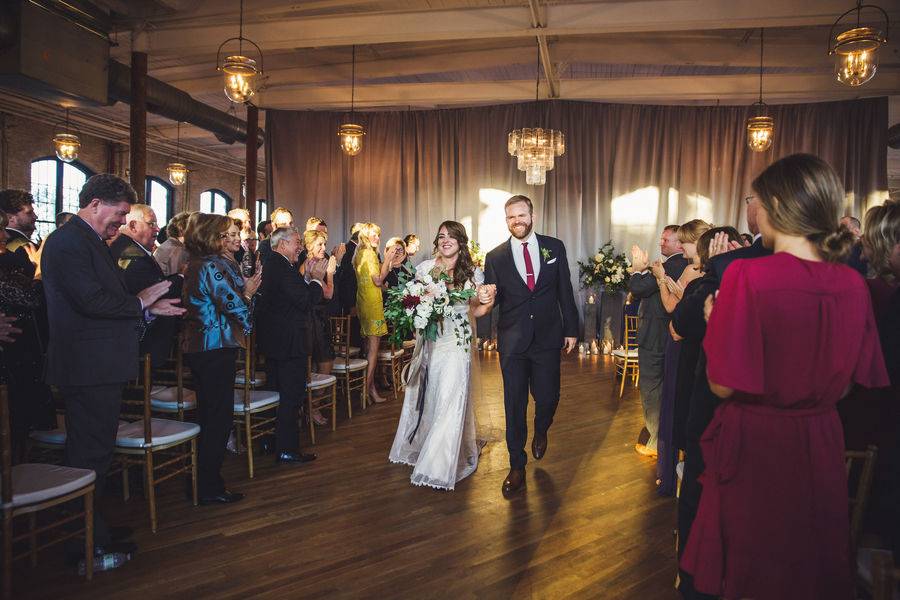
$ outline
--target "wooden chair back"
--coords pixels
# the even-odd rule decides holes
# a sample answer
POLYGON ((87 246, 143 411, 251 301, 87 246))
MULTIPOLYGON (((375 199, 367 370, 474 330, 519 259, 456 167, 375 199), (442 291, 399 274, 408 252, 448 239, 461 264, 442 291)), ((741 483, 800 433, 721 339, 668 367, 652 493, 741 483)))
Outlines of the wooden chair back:
POLYGON ((145 444, 149 447, 152 441, 151 418, 151 394, 153 382, 152 373, 152 362, 150 354, 146 354, 141 357, 138 379, 127 383, 123 391, 121 414, 125 420, 132 421, 140 420, 143 422, 144 438, 145 444))
POLYGON ((625 327, 623 341, 625 350, 635 350, 638 346, 637 338, 638 322, 638 317, 631 315, 625 315, 625 327))
POLYGON ((848 484, 853 490, 855 485, 855 491, 849 494, 851 550, 855 556, 873 480, 875 463, 877 458, 877 446, 869 445, 865 451, 855 451, 849 450, 845 452, 848 484))
POLYGON ((345 366, 349 364, 350 360, 351 332, 351 315, 341 315, 339 316, 330 316, 330 323, 331 341, 336 353, 335 361, 344 361, 345 366))

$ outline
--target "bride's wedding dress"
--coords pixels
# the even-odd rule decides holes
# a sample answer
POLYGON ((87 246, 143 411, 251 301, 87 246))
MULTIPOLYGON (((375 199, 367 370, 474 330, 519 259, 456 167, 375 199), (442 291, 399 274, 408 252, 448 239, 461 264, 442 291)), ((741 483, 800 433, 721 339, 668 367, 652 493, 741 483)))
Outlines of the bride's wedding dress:
MULTIPOLYGON (((475 419, 470 394, 471 360, 471 344, 458 341, 457 329, 462 327, 461 321, 467 324, 472 331, 468 304, 459 304, 452 308, 461 319, 444 318, 443 328, 434 342, 418 339, 416 343, 425 345, 417 350, 423 353, 422 367, 406 388, 403 406, 397 431, 389 456, 390 461, 414 466, 410 482, 415 485, 453 490, 457 482, 472 474, 477 468, 479 453, 476 437, 475 419), (417 407, 423 380, 425 385, 424 403, 420 417, 417 407)), ((422 261, 416 270, 418 277, 427 273, 436 265, 434 260, 422 261)), ((483 282, 483 273, 479 269, 466 287, 472 287, 483 282)))

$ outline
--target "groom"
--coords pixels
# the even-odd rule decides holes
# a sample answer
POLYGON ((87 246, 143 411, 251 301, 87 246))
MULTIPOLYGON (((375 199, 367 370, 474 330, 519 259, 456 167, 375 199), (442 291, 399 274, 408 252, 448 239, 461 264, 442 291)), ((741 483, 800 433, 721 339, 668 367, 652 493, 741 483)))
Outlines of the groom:
POLYGON ((524 448, 528 433, 526 419, 529 390, 536 401, 532 453, 536 460, 542 458, 547 448, 547 434, 559 400, 560 380, 560 350, 564 344, 568 354, 576 344, 578 319, 565 248, 561 240, 533 233, 533 204, 525 195, 514 195, 505 204, 506 222, 512 237, 488 253, 485 264, 485 283, 497 285, 496 304, 500 311, 498 337, 506 419, 506 436, 511 469, 502 486, 504 497, 513 494, 524 487, 527 457, 524 448))

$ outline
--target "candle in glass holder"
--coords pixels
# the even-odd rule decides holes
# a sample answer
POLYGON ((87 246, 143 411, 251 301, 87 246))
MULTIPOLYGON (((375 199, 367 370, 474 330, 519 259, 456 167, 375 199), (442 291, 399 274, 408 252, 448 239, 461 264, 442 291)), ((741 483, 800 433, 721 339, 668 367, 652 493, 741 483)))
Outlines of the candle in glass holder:
POLYGON ((599 350, 596 339, 593 339, 590 344, 590 353, 594 355, 595 355, 599 354, 599 350))

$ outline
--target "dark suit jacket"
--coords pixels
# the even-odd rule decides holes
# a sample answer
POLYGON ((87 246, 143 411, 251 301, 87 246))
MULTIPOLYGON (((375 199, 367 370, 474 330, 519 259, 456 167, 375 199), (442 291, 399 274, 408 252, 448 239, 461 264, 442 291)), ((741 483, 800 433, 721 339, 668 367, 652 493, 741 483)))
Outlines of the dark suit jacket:
POLYGON ((531 292, 515 267, 510 240, 489 251, 485 261, 485 283, 498 285, 496 305, 499 309, 498 339, 500 353, 522 353, 530 349, 539 350, 558 349, 563 347, 563 337, 577 337, 579 321, 565 248, 561 240, 547 236, 537 235, 541 268, 534 288, 531 292), (544 257, 544 250, 549 251, 549 259, 544 257))
POLYGON ((344 314, 347 314, 356 304, 357 289, 358 283, 352 261, 357 247, 357 243, 350 240, 345 244, 346 250, 339 267, 335 274, 336 290, 337 297, 340 307, 344 314))
POLYGON ((299 274, 297 266, 291 265, 286 258, 276 252, 272 252, 264 265, 257 307, 257 343, 260 351, 270 358, 283 359, 308 355, 311 351, 311 341, 309 331, 312 321, 312 309, 322 298, 322 288, 316 283, 307 284, 303 277, 299 274))
POLYGON ((764 247, 762 243, 762 239, 760 236, 751 246, 741 248, 712 257, 709 261, 707 272, 713 274, 719 282, 721 282, 725 271, 732 262, 737 259, 741 259, 756 258, 771 255, 772 251, 764 247))
MULTIPOLYGON (((663 306, 660 295, 657 281, 651 272, 633 274, 629 280, 628 287, 634 297, 641 299, 640 307, 638 311, 639 323, 637 338, 639 348, 659 353, 664 351, 670 316, 663 306)), ((666 275, 675 280, 679 279, 689 262, 679 253, 670 256, 663 264, 666 275)))
MULTIPOLYGON (((165 276, 161 268, 154 258, 143 249, 140 245, 127 235, 121 234, 110 246, 110 252, 121 270, 128 292, 136 295, 144 289, 163 280, 171 281, 171 286, 164 298, 180 298, 184 279, 178 275, 165 276)), ((178 326, 178 317, 157 317, 149 325, 140 344, 139 351, 141 356, 147 353, 151 354, 153 365, 160 366, 170 356, 178 326)))
POLYGON ((106 244, 84 220, 76 216, 46 239, 42 256, 41 265, 50 325, 50 338, 47 356, 46 383, 64 386, 85 386, 121 383, 136 378, 138 365, 138 343, 143 315, 140 299, 128 292, 121 273, 106 244))
MULTIPOLYGON (((265 265, 269 257, 272 253, 271 242, 271 238, 266 238, 258 243, 257 250, 261 265, 265 265)), ((301 239, 302 241, 302 234, 301 239)))

